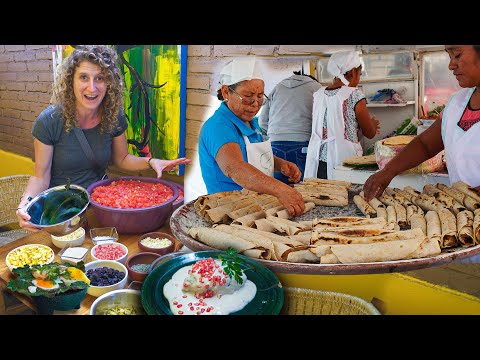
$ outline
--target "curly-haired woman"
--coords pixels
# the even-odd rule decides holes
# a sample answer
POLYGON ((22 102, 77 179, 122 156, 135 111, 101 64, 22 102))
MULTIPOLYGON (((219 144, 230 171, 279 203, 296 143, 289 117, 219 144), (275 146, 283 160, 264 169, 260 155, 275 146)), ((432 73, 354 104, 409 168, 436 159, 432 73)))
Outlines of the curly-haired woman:
POLYGON ((125 132, 127 125, 123 108, 124 85, 117 62, 117 55, 115 50, 104 45, 89 45, 77 47, 63 62, 54 86, 51 105, 38 116, 33 125, 32 134, 34 138, 35 170, 20 201, 17 212, 20 226, 32 231, 39 230, 26 223, 31 218, 24 210, 29 197, 33 197, 45 189, 70 182, 86 188, 91 184, 103 178, 110 160, 121 169, 132 171, 146 170, 150 167, 156 171, 158 177, 162 177, 162 172, 174 169, 177 165, 190 163, 189 159, 183 158, 167 160, 139 157, 129 154, 125 132), (85 138, 94 155, 88 158, 80 142, 85 142, 85 138))

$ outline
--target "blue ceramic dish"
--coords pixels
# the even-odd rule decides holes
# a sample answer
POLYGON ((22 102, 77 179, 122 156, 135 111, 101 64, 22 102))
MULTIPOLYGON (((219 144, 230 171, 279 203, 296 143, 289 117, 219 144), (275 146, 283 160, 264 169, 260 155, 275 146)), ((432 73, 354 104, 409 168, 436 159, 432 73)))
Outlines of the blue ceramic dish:
MULTIPOLYGON (((175 272, 182 267, 190 265, 200 260, 211 257, 218 260, 218 254, 225 254, 225 251, 215 250, 209 251, 202 251, 191 253, 182 253, 180 252, 168 254, 157 259, 151 264, 149 272, 142 286, 141 291, 142 304, 145 310, 148 315, 172 315, 168 301, 163 294, 163 287, 172 277, 175 272)), ((241 310, 231 315, 278 315, 283 307, 284 299, 284 290, 277 276, 268 268, 253 259, 239 255, 244 261, 242 266, 248 279, 255 283, 257 287, 257 292, 255 298, 241 310)))

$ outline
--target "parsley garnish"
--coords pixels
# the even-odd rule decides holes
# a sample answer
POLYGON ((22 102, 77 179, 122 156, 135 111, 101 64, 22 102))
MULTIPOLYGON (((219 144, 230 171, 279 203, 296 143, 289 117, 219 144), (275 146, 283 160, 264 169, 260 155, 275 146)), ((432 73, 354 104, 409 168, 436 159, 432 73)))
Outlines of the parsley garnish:
POLYGON ((243 264, 243 260, 238 255, 235 249, 230 247, 225 250, 225 255, 219 255, 219 258, 222 262, 222 266, 224 266, 224 270, 230 278, 234 278, 239 284, 243 284, 243 279, 242 277, 243 271, 240 265, 243 264))

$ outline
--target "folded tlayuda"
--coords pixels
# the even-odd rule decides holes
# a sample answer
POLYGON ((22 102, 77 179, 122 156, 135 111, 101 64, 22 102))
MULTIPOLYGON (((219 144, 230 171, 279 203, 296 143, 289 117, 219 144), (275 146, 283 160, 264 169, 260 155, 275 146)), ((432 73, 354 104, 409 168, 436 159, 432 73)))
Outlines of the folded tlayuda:
POLYGON ((359 210, 368 218, 377 214, 377 212, 364 198, 359 195, 354 195, 353 200, 359 210))
POLYGON ((270 259, 271 255, 270 250, 245 239, 211 228, 203 227, 194 227, 188 230, 189 235, 203 243, 213 248, 221 250, 225 250, 231 247, 241 254, 248 250, 258 250, 255 252, 248 251, 246 255, 251 256, 254 252, 258 258, 270 259))
POLYGON ((323 227, 349 227, 356 226, 375 225, 379 228, 383 228, 387 222, 383 217, 372 218, 354 217, 333 217, 329 218, 317 218, 312 221, 312 228, 323 227))
POLYGON ((480 244, 480 209, 476 209, 474 213, 473 229, 473 233, 474 239, 476 244, 480 244))
POLYGON ((424 215, 420 214, 413 214, 410 218, 410 225, 411 229, 415 229, 417 228, 421 229, 424 234, 427 235, 427 226, 426 221, 424 215))
POLYGON ((437 212, 440 220, 442 233, 440 246, 443 248, 454 247, 458 245, 457 234, 456 218, 451 211, 445 208, 439 208, 437 212))
POLYGON ((465 210, 460 212, 456 216, 457 232, 457 236, 458 240, 462 246, 466 247, 476 245, 473 236, 473 226, 474 214, 470 210, 465 210))
POLYGON ((320 263, 344 263, 342 264, 390 261, 394 261, 398 260, 432 256, 440 254, 441 250, 437 241, 428 238, 424 236, 420 236, 402 240, 394 240, 386 242, 381 242, 361 244, 339 245, 322 245, 316 248, 309 249, 320 258, 320 263))
POLYGON ((427 237, 432 238, 430 239, 435 239, 439 244, 441 247, 442 241, 441 237, 442 233, 439 215, 436 211, 428 211, 425 215, 426 224, 427 232, 427 237))
POLYGON ((421 229, 413 229, 402 231, 395 231, 383 229, 338 229, 340 230, 324 231, 312 231, 311 243, 314 245, 319 244, 333 243, 340 244, 354 244, 367 243, 384 242, 396 240, 407 239, 414 237, 419 237, 423 238, 425 236, 421 229))
POLYGON ((452 187, 459 190, 460 191, 476 200, 478 202, 480 202, 480 190, 478 190, 461 181, 459 181, 452 184, 452 187))

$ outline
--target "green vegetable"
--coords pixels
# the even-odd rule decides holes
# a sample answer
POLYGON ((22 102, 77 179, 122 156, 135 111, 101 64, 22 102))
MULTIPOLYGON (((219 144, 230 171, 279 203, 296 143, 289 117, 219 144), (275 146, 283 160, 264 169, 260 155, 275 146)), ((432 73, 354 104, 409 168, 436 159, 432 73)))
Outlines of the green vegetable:
POLYGON ((38 296, 53 297, 58 294, 68 291, 89 288, 88 284, 80 280, 74 281, 67 285, 63 281, 59 281, 61 276, 68 280, 70 279, 70 274, 66 269, 70 267, 75 267, 84 272, 84 264, 82 260, 76 266, 65 262, 61 264, 56 262, 48 264, 30 266, 26 265, 22 268, 19 267, 12 270, 16 277, 15 279, 8 282, 7 287, 9 290, 30 296, 38 296), (34 274, 36 271, 43 276, 45 280, 49 280, 58 284, 58 289, 47 291, 38 287, 34 293, 29 292, 28 287, 33 286, 34 274))
POLYGON ((219 258, 222 262, 222 266, 224 266, 224 270, 230 278, 234 278, 239 284, 243 284, 243 277, 242 279, 243 270, 241 266, 244 262, 238 255, 235 249, 230 247, 225 251, 225 255, 219 255, 219 258))

